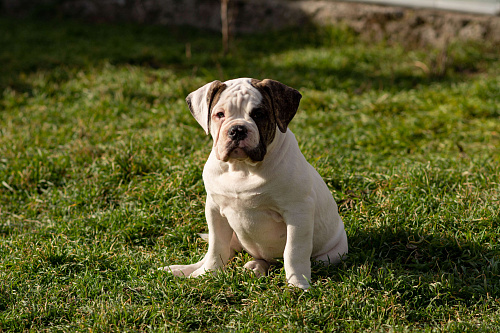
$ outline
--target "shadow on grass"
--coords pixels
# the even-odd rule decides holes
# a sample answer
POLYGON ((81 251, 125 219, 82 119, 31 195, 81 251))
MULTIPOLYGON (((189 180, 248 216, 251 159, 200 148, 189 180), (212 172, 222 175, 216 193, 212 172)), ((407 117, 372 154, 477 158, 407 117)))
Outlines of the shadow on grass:
POLYGON ((320 28, 309 26, 292 30, 256 35, 237 36, 230 56, 222 56, 220 37, 218 33, 202 31, 187 27, 172 27, 125 24, 106 25, 102 24, 86 24, 69 21, 15 21, 11 19, 0 18, 1 41, 4 46, 0 58, 4 65, 0 71, 0 89, 10 88, 23 93, 30 93, 32 88, 25 78, 31 73, 41 70, 51 71, 45 80, 63 82, 70 77, 68 73, 104 64, 140 66, 147 68, 167 68, 181 75, 190 76, 201 76, 207 80, 218 79, 224 80, 241 76, 250 76, 259 78, 272 77, 297 87, 310 86, 320 90, 328 88, 350 88, 355 92, 391 87, 395 89, 407 89, 437 81, 454 81, 460 73, 478 72, 478 63, 484 60, 484 52, 469 53, 469 58, 455 58, 448 66, 450 70, 434 76, 433 67, 441 54, 430 52, 428 56, 429 72, 424 74, 420 71, 380 70, 380 63, 389 66, 399 58, 380 51, 386 47, 382 44, 373 45, 360 41, 352 31, 338 28, 320 28), (337 56, 344 57, 340 64, 327 56, 323 59, 307 58, 285 64, 280 60, 262 60, 293 50, 302 52, 314 48, 334 49, 351 53, 337 56))
POLYGON ((312 277, 313 281, 330 278, 334 281, 358 284, 364 288, 370 288, 376 291, 397 294, 400 301, 415 308, 424 308, 439 299, 439 303, 474 305, 479 299, 500 298, 500 282, 497 277, 500 272, 500 259, 494 250, 477 243, 461 241, 455 238, 421 234, 406 230, 396 232, 388 229, 359 231, 349 238, 350 246, 348 258, 341 264, 324 267, 314 265, 312 277))

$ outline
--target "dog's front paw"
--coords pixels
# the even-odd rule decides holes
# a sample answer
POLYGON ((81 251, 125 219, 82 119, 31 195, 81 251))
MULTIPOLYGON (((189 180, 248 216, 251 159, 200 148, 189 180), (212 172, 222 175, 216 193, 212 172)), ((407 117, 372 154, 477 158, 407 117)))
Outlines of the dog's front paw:
POLYGON ((304 282, 294 283, 290 283, 289 281, 289 285, 295 287, 299 288, 305 291, 306 291, 310 288, 310 284, 306 281, 304 282))
POLYGON ((159 268, 159 270, 163 270, 168 272, 175 276, 184 277, 188 277, 195 271, 199 268, 199 264, 192 264, 190 265, 175 265, 167 266, 159 268))
POLYGON ((303 275, 302 278, 298 278, 297 276, 293 276, 293 277, 288 279, 288 284, 291 286, 295 287, 300 288, 306 291, 310 288, 310 284, 308 280, 303 275))
POLYGON ((190 274, 190 277, 197 277, 202 275, 206 273, 208 271, 202 266, 201 266, 190 274))
POLYGON ((208 267, 205 265, 203 265, 191 273, 189 277, 197 277, 209 273, 215 276, 216 275, 217 275, 220 270, 223 270, 223 267, 217 267, 219 266, 212 267, 208 267))

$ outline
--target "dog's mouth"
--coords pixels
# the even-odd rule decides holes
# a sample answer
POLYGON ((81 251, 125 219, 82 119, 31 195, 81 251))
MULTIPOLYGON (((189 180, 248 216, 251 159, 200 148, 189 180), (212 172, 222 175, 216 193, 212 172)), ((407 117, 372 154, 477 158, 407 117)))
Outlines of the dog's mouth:
POLYGON ((229 154, 229 159, 244 159, 248 158, 248 155, 244 148, 234 148, 229 154))
POLYGON ((243 160, 244 160, 250 157, 249 156, 247 152, 248 149, 241 140, 236 140, 232 141, 229 141, 226 147, 225 152, 225 153, 222 160, 226 162, 230 160, 230 159, 243 160))
POLYGON ((258 162, 262 161, 266 152, 266 148, 260 145, 258 147, 252 148, 247 147, 241 140, 235 140, 229 142, 225 150, 225 154, 222 157, 222 161, 226 162, 230 160, 240 160, 240 161, 249 159, 254 162, 258 162))

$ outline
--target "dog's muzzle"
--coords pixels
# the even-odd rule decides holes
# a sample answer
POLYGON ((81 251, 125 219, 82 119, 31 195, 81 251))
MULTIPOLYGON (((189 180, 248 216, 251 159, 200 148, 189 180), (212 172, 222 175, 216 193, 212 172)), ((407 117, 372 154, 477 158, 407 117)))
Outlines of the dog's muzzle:
POLYGON ((244 140, 247 136, 248 131, 247 128, 241 125, 234 125, 236 126, 232 126, 228 131, 228 137, 233 141, 239 141, 244 140))
POLYGON ((255 139, 255 133, 251 126, 247 126, 244 124, 238 123, 240 124, 229 124, 229 127, 226 132, 227 139, 225 142, 225 146, 223 150, 226 153, 221 154, 221 160, 226 162, 230 159, 243 160, 249 158, 254 162, 262 161, 266 152, 266 147, 258 141, 258 137, 255 139))

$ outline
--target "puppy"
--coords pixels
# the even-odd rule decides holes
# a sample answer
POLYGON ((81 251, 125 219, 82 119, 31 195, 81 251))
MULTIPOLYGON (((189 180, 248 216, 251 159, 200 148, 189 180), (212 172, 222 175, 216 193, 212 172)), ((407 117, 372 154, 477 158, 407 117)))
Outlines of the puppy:
POLYGON ((305 159, 293 134, 287 127, 296 113, 302 96, 298 91, 277 81, 266 79, 262 81, 248 78, 240 78, 224 82, 214 81, 189 94, 186 100, 192 114, 207 134, 211 134, 213 141, 212 151, 204 168, 203 177, 207 194, 205 213, 208 225, 208 251, 202 260, 194 264, 169 266, 162 268, 178 276, 194 277, 221 269, 230 259, 236 250, 244 249, 255 259, 244 265, 258 276, 266 274, 269 267, 278 258, 283 258, 287 281, 290 285, 305 289, 309 289, 311 274, 311 258, 327 264, 338 263, 348 251, 347 236, 336 204, 328 188, 318 173, 305 159))

